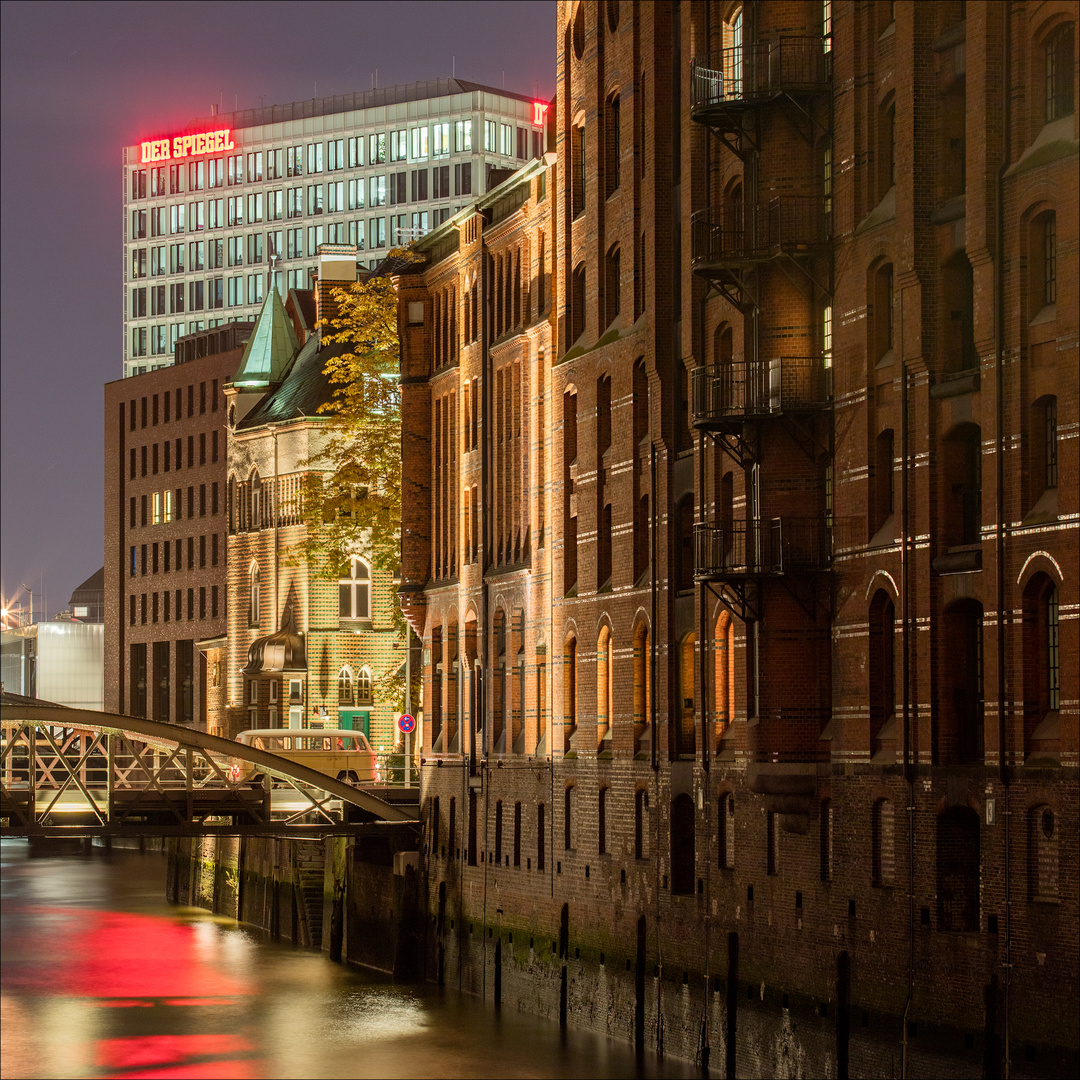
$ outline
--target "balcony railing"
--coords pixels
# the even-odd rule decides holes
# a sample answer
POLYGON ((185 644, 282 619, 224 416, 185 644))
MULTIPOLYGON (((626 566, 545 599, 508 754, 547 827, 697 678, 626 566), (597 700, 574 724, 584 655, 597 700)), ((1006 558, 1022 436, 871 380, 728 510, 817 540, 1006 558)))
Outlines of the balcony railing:
POLYGON ((805 518, 785 517, 781 518, 734 521, 727 525, 697 524, 694 528, 695 577, 699 581, 744 578, 816 571, 827 568, 830 562, 831 542, 824 518, 805 518))
POLYGON ((695 112, 726 105, 756 102, 782 93, 801 94, 817 92, 827 85, 829 78, 829 56, 825 47, 825 39, 819 36, 792 36, 729 48, 722 50, 718 67, 706 66, 695 61, 692 65, 692 107, 695 112))
POLYGON ((726 365, 696 368, 692 373, 692 411, 695 426, 708 427, 728 420, 816 410, 828 402, 827 372, 821 357, 781 357, 755 362, 738 360, 726 365))
POLYGON ((695 269, 767 259, 779 255, 810 254, 828 245, 828 230, 824 199, 813 196, 778 196, 765 205, 745 209, 741 202, 729 202, 697 212, 692 219, 692 257, 695 269))

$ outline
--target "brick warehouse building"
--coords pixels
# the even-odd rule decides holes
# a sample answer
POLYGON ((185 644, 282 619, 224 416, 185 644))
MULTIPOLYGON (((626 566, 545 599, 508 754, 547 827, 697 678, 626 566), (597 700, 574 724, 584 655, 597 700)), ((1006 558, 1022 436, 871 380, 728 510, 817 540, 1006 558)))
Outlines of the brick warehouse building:
POLYGON ((476 993, 690 1058, 704 1056, 726 1075, 937 1074, 1071 1074, 1077 1065, 1078 539, 1076 3, 792 3, 558 4, 558 93, 549 119, 557 162, 546 170, 546 210, 536 166, 455 217, 421 245, 428 263, 400 282, 403 348, 404 604, 425 649, 424 803, 433 972, 476 993))
POLYGON ((224 386, 236 370, 253 324, 240 322, 179 338, 174 349, 174 365, 105 386, 105 672, 105 711, 206 728, 207 685, 213 675, 197 645, 225 634, 227 603, 225 505, 227 472, 224 386))
POLYGON ((317 289, 291 291, 284 305, 274 289, 267 297, 240 364, 225 390, 228 407, 228 582, 232 600, 223 650, 224 674, 214 699, 229 737, 254 727, 341 727, 365 731, 376 749, 393 749, 395 706, 379 697, 378 679, 404 662, 404 644, 392 616, 393 590, 389 574, 369 564, 358 550, 338 581, 317 574, 296 552, 307 528, 301 509, 305 475, 324 467, 317 459, 327 419, 318 412, 334 391, 323 371, 329 357, 344 350, 341 345, 323 346, 316 323, 333 314, 332 288, 357 280, 357 249, 350 245, 323 245, 319 252, 317 289))

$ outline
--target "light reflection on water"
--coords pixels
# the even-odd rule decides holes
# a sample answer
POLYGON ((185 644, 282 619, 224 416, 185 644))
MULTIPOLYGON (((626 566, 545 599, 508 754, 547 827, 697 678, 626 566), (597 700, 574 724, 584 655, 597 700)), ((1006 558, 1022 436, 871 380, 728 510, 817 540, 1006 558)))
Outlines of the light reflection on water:
POLYGON ((575 1031, 563 1037, 556 1024, 491 1009, 473 999, 425 986, 400 986, 331 962, 324 956, 269 941, 262 933, 197 909, 171 907, 164 902, 164 858, 124 853, 29 858, 25 842, 0 840, 0 1077, 282 1077, 690 1076, 693 1068, 675 1063, 636 1063, 631 1047, 575 1031))

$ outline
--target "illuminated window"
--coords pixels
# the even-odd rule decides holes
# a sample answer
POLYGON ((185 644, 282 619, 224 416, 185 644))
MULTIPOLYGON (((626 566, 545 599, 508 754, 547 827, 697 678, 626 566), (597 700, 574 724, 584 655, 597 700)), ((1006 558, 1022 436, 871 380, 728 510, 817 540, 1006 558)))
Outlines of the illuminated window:
POLYGON ((338 701, 339 705, 344 705, 351 706, 354 700, 353 679, 352 673, 348 666, 344 666, 339 673, 338 686, 338 701))

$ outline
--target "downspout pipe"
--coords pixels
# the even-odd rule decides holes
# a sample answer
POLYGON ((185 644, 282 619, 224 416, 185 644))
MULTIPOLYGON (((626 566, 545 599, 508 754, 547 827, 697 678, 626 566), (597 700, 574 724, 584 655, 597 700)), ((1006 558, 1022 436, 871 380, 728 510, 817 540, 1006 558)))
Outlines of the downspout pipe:
POLYGON ((1005 257, 1005 175, 1010 163, 1011 151, 1010 125, 1011 121, 1011 11, 1009 3, 1000 6, 1004 21, 1002 40, 1004 72, 1002 102, 1003 148, 995 191, 996 202, 995 273, 995 389, 996 393, 995 470, 996 499, 995 504, 996 589, 997 623, 996 629, 997 669, 999 779, 1004 789, 1004 807, 1005 939, 1003 1024, 1004 1030, 1004 1052, 1003 1075, 1008 1080, 1010 1073, 1010 1028, 1009 1023, 1011 959, 1011 881, 1010 792, 1011 772, 1007 752, 1006 689, 1005 650, 1006 646, 1005 551, 1005 455, 1004 366, 1006 304, 1004 263, 1005 257))

